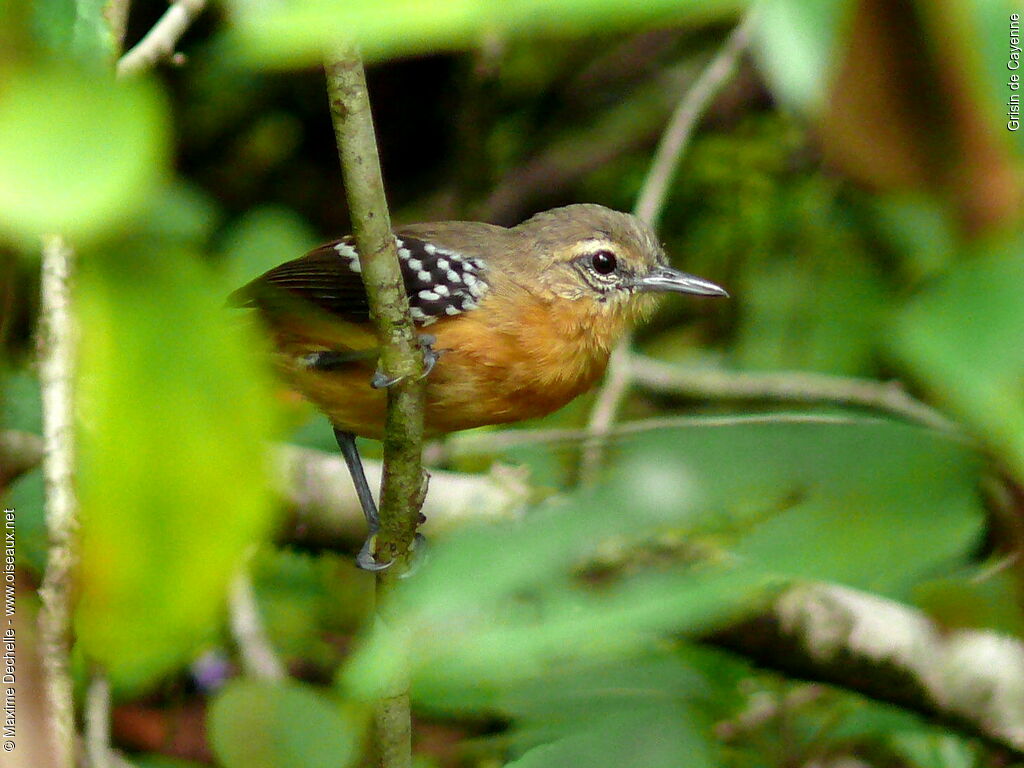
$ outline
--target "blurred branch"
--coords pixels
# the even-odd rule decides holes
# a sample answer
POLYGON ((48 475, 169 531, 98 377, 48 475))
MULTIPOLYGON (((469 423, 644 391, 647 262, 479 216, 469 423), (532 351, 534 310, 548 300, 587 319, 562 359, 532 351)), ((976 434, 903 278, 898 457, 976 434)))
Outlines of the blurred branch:
MULTIPOLYGON (((288 676, 284 665, 276 655, 264 629, 247 563, 242 567, 232 583, 229 596, 230 624, 233 638, 240 651, 243 668, 246 674, 256 678, 275 681, 283 680, 288 676)), ((344 468, 340 467, 339 472, 344 474, 344 468)))
POLYGON ((32 433, 13 430, 0 432, 0 487, 4 486, 40 464, 44 453, 44 440, 39 436, 32 433))
MULTIPOLYGON (((756 11, 749 11, 732 31, 719 51, 680 100, 664 132, 638 197, 634 210, 636 216, 654 228, 663 208, 669 186, 699 119, 734 73, 740 56, 749 44, 756 18, 756 11)), ((595 433, 605 431, 614 421, 631 386, 630 352, 632 337, 628 335, 620 341, 611 355, 605 380, 598 392, 588 424, 588 431, 595 433)), ((584 452, 580 466, 580 483, 589 484, 595 480, 602 461, 601 444, 593 444, 584 452)))
POLYGON ((110 743, 111 703, 111 693, 109 681, 101 671, 95 671, 90 682, 87 694, 85 718, 86 737, 85 744, 90 768, 115 768, 110 743))
POLYGON ((655 229, 667 196, 668 189, 698 121, 736 71, 739 59, 749 44, 755 26, 756 12, 750 11, 732 31, 719 51, 679 102, 662 137, 634 208, 634 214, 655 229))
MULTIPOLYGON (((348 43, 325 65, 328 95, 355 238, 362 265, 361 272, 372 317, 381 343, 380 368, 395 383, 387 388, 388 403, 384 439, 384 459, 380 509, 381 529, 376 538, 376 556, 395 565, 376 574, 377 597, 386 599, 405 569, 405 563, 414 539, 426 484, 421 462, 423 438, 424 374, 423 355, 410 318, 408 298, 402 278, 383 183, 363 64, 355 44, 348 43)), ((382 768, 411 768, 411 717, 407 676, 401 675, 388 683, 376 711, 376 742, 382 768)))
POLYGON ((837 586, 816 584, 791 588, 780 597, 771 612, 726 628, 707 638, 714 645, 740 654, 760 665, 799 678, 840 686, 881 702, 890 703, 984 739, 1024 756, 1024 645, 1019 640, 991 632, 964 630, 946 632, 918 611, 883 598, 837 586))
POLYGON ((41 271, 40 335, 41 355, 40 370, 43 416, 45 512, 49 543, 46 571, 39 592, 42 604, 40 616, 40 636, 51 725, 57 746, 55 768, 73 768, 75 725, 73 686, 69 666, 71 623, 71 578, 75 560, 73 542, 77 529, 77 503, 73 488, 74 447, 72 394, 75 350, 71 289, 74 253, 60 236, 47 236, 44 241, 41 271))
MULTIPOLYGON (((360 506, 340 456, 292 446, 281 446, 278 456, 283 493, 292 514, 282 527, 279 539, 304 547, 337 548, 341 542, 358 541, 365 533, 365 523, 360 506)), ((429 537, 470 521, 496 521, 517 516, 531 500, 532 493, 524 470, 496 465, 487 476, 433 470, 431 474, 431 491, 421 510, 427 518, 422 529, 429 537)), ((380 481, 381 462, 365 461, 367 479, 372 485, 380 481)))
POLYGON ((180 38, 206 5, 206 0, 175 0, 159 20, 137 44, 121 57, 117 64, 117 76, 123 77, 139 73, 151 67, 160 61, 171 58, 180 38))
POLYGON ((898 382, 883 382, 809 372, 749 373, 694 369, 662 362, 641 355, 631 354, 627 365, 634 383, 651 391, 704 400, 758 400, 811 403, 820 402, 863 407, 888 413, 937 430, 957 432, 961 429, 937 411, 909 395, 898 382))

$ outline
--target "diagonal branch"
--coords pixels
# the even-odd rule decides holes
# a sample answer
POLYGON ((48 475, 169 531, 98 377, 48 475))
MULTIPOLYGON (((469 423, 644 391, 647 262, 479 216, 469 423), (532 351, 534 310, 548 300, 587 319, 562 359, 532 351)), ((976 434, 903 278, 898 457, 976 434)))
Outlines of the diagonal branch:
POLYGON ((204 8, 207 0, 175 0, 159 20, 136 45, 121 57, 117 64, 117 76, 124 77, 144 71, 161 61, 172 57, 179 39, 204 8))
MULTIPOLYGON (((660 217, 669 186, 698 121, 736 69, 740 56, 749 44, 755 26, 756 12, 750 11, 732 31, 720 50, 680 100, 662 137, 634 208, 634 214, 653 228, 660 217)), ((611 354, 606 379, 598 393, 587 428, 593 433, 606 432, 615 419, 632 383, 630 360, 631 336, 626 336, 611 354)), ((600 444, 594 443, 584 452, 580 467, 580 482, 590 485, 596 478, 603 456, 600 444)))
POLYGON ((958 432, 959 427, 937 411, 912 397, 896 382, 884 382, 819 373, 794 371, 758 373, 689 369, 630 353, 629 366, 634 383, 651 391, 707 400, 761 400, 778 402, 826 403, 867 408, 886 413, 941 431, 958 432))

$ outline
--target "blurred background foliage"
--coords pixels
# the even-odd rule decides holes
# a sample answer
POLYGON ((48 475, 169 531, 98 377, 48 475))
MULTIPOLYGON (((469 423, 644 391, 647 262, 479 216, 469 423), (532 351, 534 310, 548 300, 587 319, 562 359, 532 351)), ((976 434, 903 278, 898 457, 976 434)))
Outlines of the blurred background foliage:
MULTIPOLYGON (((768 0, 759 6, 754 45, 703 120, 670 189, 659 232, 676 265, 727 285, 730 302, 668 302, 635 341, 640 352, 693 371, 824 373, 884 381, 895 378, 955 424, 947 431, 840 405, 776 403, 771 391, 742 400, 631 390, 622 419, 688 414, 740 417, 652 428, 612 439, 600 483, 577 488, 578 447, 570 443, 441 452, 449 469, 483 473, 495 461, 527 465, 538 503, 514 523, 471 527, 436 542, 429 561, 399 596, 395 635, 379 638, 368 629, 371 583, 343 551, 311 553, 268 543, 280 507, 269 445, 277 439, 332 451, 327 422, 269 380, 259 334, 221 307, 228 291, 264 270, 349 229, 319 61, 322 49, 351 34, 363 44, 392 216, 397 223, 462 217, 512 224, 545 207, 585 200, 631 210, 668 115, 747 6, 731 2, 582 0, 225 2, 202 14, 181 43, 185 65, 116 83, 110 72, 120 46, 97 0, 13 0, 0 8, 0 385, 4 429, 40 434, 35 345, 40 234, 62 232, 78 251, 78 490, 81 502, 81 560, 76 583, 77 674, 100 662, 115 682, 114 742, 140 766, 338 766, 359 763, 371 701, 398 663, 412 666, 418 766, 898 766, 938 768, 1021 764, 1021 753, 949 729, 907 710, 756 668, 752 660, 705 641, 718 630, 765 607, 784 585, 803 580, 841 583, 922 608, 946 631, 970 626, 1021 637, 1024 522, 1024 133, 1007 130, 1009 15, 1021 6, 998 0, 768 0), (228 586, 248 558, 269 640, 294 678, 285 685, 245 677, 226 624, 228 586)), ((3 471, 5 504, 16 509, 22 583, 39 583, 46 551, 41 472, 3 471)), ((161 2, 133 2, 124 42, 134 45, 166 9, 161 2)), ((588 396, 529 428, 585 426, 594 396, 588 396)))

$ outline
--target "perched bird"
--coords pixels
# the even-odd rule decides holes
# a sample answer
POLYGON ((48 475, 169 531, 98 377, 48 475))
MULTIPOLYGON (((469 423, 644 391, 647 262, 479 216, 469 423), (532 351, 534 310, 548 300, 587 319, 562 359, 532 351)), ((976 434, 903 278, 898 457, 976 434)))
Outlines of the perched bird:
MULTIPOLYGON (((414 323, 421 329, 428 369, 424 420, 427 436, 481 426, 518 421, 551 413, 591 387, 604 372, 610 352, 629 325, 651 313, 659 293, 671 292, 710 296, 728 296, 717 284, 671 268, 653 231, 634 216, 591 204, 577 204, 545 211, 511 228, 482 223, 454 221, 412 225, 394 230, 401 269, 414 323)), ((259 309, 273 335, 279 366, 290 383, 329 417, 355 482, 371 532, 358 557, 359 565, 371 571, 388 566, 373 559, 372 548, 378 521, 355 446, 355 435, 381 439, 386 415, 385 381, 376 370, 379 344, 371 321, 353 238, 345 237, 268 271, 235 294, 236 302, 259 309)))

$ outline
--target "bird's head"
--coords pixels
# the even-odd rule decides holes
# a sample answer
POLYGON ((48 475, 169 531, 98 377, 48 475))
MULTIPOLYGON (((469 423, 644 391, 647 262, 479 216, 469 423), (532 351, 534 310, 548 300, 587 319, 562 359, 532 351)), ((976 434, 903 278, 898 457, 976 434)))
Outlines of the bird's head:
POLYGON ((644 317, 652 311, 660 293, 678 293, 705 296, 729 296, 725 290, 712 282, 670 267, 665 253, 651 228, 634 216, 591 204, 577 204, 554 209, 538 214, 520 224, 513 230, 527 241, 535 256, 534 263, 539 272, 529 276, 530 283, 552 296, 586 303, 595 315, 616 317, 629 322, 644 317))

